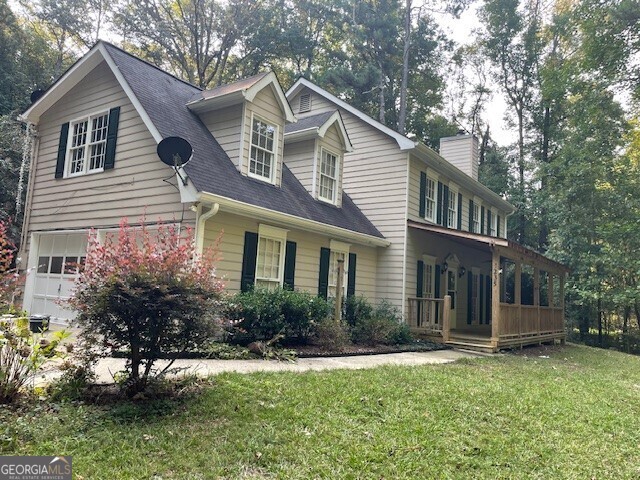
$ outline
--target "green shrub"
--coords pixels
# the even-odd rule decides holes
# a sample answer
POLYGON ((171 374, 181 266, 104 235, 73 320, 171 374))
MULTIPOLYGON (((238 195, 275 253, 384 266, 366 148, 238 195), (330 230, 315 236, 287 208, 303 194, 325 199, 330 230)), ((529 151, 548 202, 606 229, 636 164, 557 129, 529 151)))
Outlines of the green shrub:
POLYGON ((326 318, 316 325, 316 329, 314 339, 314 344, 328 351, 340 351, 346 346, 351 343, 350 330, 347 324, 342 321, 336 321, 332 318, 326 318))
POLYGON ((265 289, 254 289, 254 290, 237 294, 229 300, 226 310, 226 318, 231 341, 243 344, 247 344, 252 342, 269 340, 277 335, 282 334, 284 343, 299 342, 306 342, 315 332, 316 325, 329 315, 330 311, 327 301, 309 293, 280 289, 270 291, 265 289))
POLYGON ((356 325, 363 320, 370 319, 373 313, 374 308, 364 296, 350 296, 345 299, 344 306, 344 320, 352 327, 356 325))
POLYGON ((352 327, 351 332, 354 343, 369 345, 386 344, 402 344, 411 343, 413 340, 408 327, 403 321, 399 309, 386 300, 382 300, 374 309, 364 298, 360 297, 347 304, 350 309, 352 315, 349 320, 352 327))

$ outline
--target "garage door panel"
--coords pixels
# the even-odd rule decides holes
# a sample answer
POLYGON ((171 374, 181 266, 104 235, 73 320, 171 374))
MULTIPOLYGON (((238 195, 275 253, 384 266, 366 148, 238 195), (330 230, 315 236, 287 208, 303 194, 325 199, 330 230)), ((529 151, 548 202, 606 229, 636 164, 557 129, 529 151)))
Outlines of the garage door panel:
POLYGON ((70 297, 74 290, 77 267, 77 261, 86 255, 87 239, 87 234, 83 233, 61 234, 42 234, 39 239, 36 272, 30 310, 30 314, 42 314, 49 315, 54 319, 71 319, 75 317, 75 312, 67 309, 65 304, 59 306, 59 300, 63 301, 70 297))

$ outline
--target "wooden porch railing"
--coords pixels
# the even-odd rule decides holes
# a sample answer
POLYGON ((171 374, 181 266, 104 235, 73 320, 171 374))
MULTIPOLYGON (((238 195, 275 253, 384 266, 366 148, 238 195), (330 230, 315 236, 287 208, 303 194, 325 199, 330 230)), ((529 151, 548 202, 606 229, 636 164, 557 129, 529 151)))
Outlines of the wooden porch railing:
POLYGON ((432 298, 408 297, 408 307, 407 324, 413 330, 431 335, 441 335, 444 341, 448 341, 450 329, 450 321, 451 297, 447 295, 445 298, 432 298))
POLYGON ((506 339, 539 336, 564 332, 563 308, 559 307, 551 307, 500 303, 499 339, 506 339))

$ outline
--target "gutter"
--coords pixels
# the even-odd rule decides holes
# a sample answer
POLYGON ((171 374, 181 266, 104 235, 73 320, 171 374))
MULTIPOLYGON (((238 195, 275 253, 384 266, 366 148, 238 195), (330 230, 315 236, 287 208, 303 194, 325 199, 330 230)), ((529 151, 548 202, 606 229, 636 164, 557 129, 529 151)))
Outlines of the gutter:
POLYGON ((218 204, 224 211, 261 220, 273 221, 287 226, 304 230, 323 235, 330 235, 336 237, 336 239, 343 240, 367 246, 378 247, 387 247, 392 243, 383 238, 361 233, 315 221, 276 211, 205 192, 198 193, 197 201, 218 204))
POLYGON ((198 211, 196 225, 196 252, 201 255, 203 253, 204 247, 205 225, 207 220, 214 216, 218 213, 220 206, 218 203, 213 203, 211 207, 206 213, 202 214, 202 204, 198 205, 198 211))

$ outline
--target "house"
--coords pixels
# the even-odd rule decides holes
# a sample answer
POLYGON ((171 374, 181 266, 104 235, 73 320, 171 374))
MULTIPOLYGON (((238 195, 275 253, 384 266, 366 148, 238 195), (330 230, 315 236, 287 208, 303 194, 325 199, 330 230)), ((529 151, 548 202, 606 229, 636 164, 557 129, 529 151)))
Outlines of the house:
POLYGON ((76 275, 72 265, 83 260, 88 230, 94 228, 100 236, 116 229, 121 217, 169 222, 192 228, 199 250, 221 237, 219 271, 231 291, 244 290, 254 285, 267 288, 289 287, 334 297, 338 261, 344 260, 344 295, 361 295, 375 302, 386 298, 400 309, 414 331, 454 343, 478 342, 492 349, 507 345, 563 338, 562 292, 564 268, 555 262, 506 240, 506 220, 514 208, 477 181, 476 139, 466 134, 442 140, 441 154, 386 127, 307 80, 301 79, 285 94, 274 73, 265 73, 211 90, 201 90, 105 42, 99 42, 22 115, 22 121, 31 123, 38 134, 34 142, 21 250, 27 272, 23 307, 31 313, 47 314, 58 320, 70 320, 75 315, 57 302, 69 295, 76 275), (193 147, 193 157, 177 172, 157 159, 157 143, 170 136, 184 137, 193 147), (521 274, 525 265, 532 267, 531 276, 521 274))

